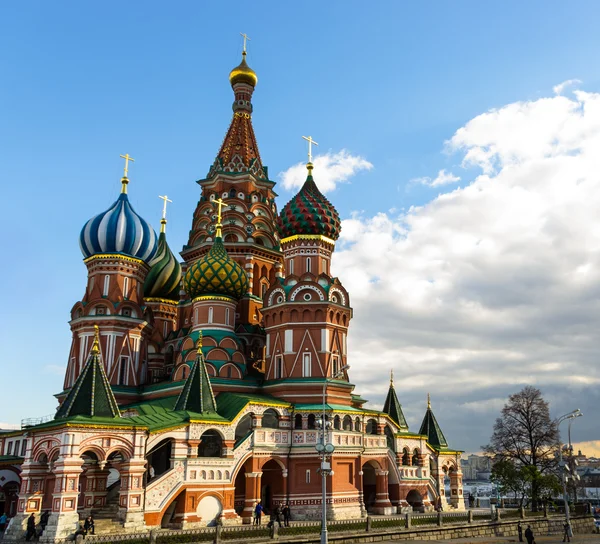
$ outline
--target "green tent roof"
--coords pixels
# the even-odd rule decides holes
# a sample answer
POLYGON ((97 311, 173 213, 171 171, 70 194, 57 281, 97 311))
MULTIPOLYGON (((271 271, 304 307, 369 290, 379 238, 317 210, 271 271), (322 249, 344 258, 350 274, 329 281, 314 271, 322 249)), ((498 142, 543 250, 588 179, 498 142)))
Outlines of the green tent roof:
POLYGON ((183 388, 178 398, 174 408, 175 411, 189 411, 201 414, 217 412, 217 405, 208 374, 202 352, 201 336, 198 342, 197 357, 183 388))
POLYGON ((392 375, 388 392, 382 411, 390 416, 391 419, 403 430, 408 430, 408 426, 394 388, 393 379, 393 373, 392 375))
POLYGON ((440 427, 432 411, 430 403, 428 399, 428 407, 420 429, 419 434, 428 436, 428 443, 436 449, 447 448, 448 444, 440 427))
POLYGON ((99 340, 99 333, 96 326, 96 336, 87 363, 55 415, 55 419, 63 419, 75 416, 83 416, 107 418, 116 418, 120 417, 118 406, 105 373, 100 357, 99 340))

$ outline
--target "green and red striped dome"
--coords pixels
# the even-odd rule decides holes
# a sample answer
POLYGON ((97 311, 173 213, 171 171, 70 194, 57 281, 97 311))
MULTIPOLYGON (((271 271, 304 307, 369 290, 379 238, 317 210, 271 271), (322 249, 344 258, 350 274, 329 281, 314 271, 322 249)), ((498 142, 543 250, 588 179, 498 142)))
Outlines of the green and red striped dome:
POLYGON ((277 225, 281 239, 296 235, 321 235, 334 240, 338 240, 341 230, 341 224, 338 212, 323 194, 319 190, 312 177, 311 168, 309 168, 309 174, 306 181, 300 191, 283 207, 277 220, 277 225))

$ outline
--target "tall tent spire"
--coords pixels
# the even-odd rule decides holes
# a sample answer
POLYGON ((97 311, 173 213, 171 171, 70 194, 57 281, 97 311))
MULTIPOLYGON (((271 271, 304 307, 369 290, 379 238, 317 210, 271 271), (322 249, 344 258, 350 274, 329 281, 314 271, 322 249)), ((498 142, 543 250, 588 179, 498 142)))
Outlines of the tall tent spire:
POLYGON ((428 436, 428 443, 435 448, 439 449, 449 447, 443 433, 435 417, 431 408, 430 396, 427 397, 428 405, 427 410, 420 428, 419 434, 428 436))
POLYGON ((174 411, 184 411, 193 412, 201 414, 208 413, 216 413, 217 409, 216 400, 212 388, 202 352, 202 333, 200 330, 200 334, 196 344, 197 352, 197 356, 194 364, 174 407, 174 411))
POLYGON ((260 179, 268 179, 267 168, 263 167, 251 119, 253 108, 251 101, 253 92, 258 80, 256 73, 249 67, 246 61, 246 45, 247 35, 242 34, 244 38, 244 46, 241 63, 230 72, 229 78, 235 97, 232 107, 233 111, 233 117, 223 142, 215 160, 208 173, 209 178, 220 172, 229 174, 250 173, 260 179))
POLYGON ((96 324, 94 340, 87 363, 55 415, 55 419, 62 419, 70 417, 79 416, 115 418, 120 417, 120 413, 113 393, 107 378, 101 361, 99 339, 99 330, 96 324))
POLYGON ((390 379, 390 384, 387 396, 383 408, 383 412, 389 415, 392 420, 396 422, 401 429, 408 430, 408 426, 399 401, 396 394, 393 381, 393 371, 392 369, 390 379))

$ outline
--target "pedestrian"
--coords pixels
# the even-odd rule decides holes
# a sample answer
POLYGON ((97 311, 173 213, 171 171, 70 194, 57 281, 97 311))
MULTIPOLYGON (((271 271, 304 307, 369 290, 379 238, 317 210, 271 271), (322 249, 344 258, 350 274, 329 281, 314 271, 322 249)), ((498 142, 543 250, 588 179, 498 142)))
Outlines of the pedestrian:
POLYGON ((563 525, 563 542, 570 542, 570 527, 568 522, 566 520, 565 523, 563 525))
POLYGON ((263 510, 260 499, 256 504, 254 511, 254 524, 260 526, 261 524, 261 518, 263 510))
POLYGON ((43 532, 48 524, 48 521, 50 516, 50 512, 47 510, 41 515, 40 520, 41 531, 43 532))
POLYGON ((84 531, 88 534, 95 535, 95 526, 93 517, 91 515, 86 518, 84 525, 84 531))
POLYGON ((525 531, 525 537, 527 541, 528 544, 533 544, 534 540, 534 535, 530 525, 528 525, 526 530, 525 531))
POLYGON ((28 517, 27 522, 27 529, 25 539, 27 541, 29 541, 35 536, 36 532, 36 525, 35 514, 33 513, 28 517))
POLYGON ((521 522, 519 520, 517 529, 518 531, 519 542, 523 542, 523 531, 521 522))
POLYGON ((149 471, 149 480, 151 481, 155 476, 155 470, 153 466, 151 465, 150 464, 149 471))
POLYGON ((282 524, 281 523, 281 511, 279 507, 280 506, 275 506, 275 507, 272 512, 272 523, 277 522, 280 528, 281 528, 282 524))
POLYGON ((7 517, 6 513, 2 513, 2 514, 0 517, 0 532, 4 532, 6 528, 7 522, 7 517))
POLYGON ((442 504, 441 496, 440 495, 437 499, 436 504, 436 509, 438 512, 442 512, 443 509, 442 504))
POLYGON ((282 511, 284 519, 284 524, 285 528, 290 526, 291 514, 289 503, 286 503, 283 508, 282 511))

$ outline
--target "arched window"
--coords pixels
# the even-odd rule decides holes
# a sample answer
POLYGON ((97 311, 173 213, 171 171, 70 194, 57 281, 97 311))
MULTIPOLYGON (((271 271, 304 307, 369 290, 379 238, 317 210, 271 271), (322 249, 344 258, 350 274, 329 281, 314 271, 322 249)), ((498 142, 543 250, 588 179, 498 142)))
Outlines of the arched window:
POLYGON ((403 451, 402 461, 402 465, 406 466, 410 466, 411 464, 411 459, 410 452, 408 448, 404 448, 403 451))
POLYGON ((310 257, 306 257, 306 272, 311 272, 311 259, 310 257))
POLYGON ((194 324, 197 324, 198 322, 198 309, 197 307, 194 311, 194 324))
POLYGON ((361 422, 359 417, 356 417, 355 420, 355 431, 357 432, 361 432, 361 422))
POLYGON ((213 313, 214 315, 213 307, 209 307, 208 314, 208 324, 213 323, 213 313))
POLYGON ((314 414, 309 414, 307 422, 307 428, 310 429, 315 429, 316 427, 316 418, 314 414))
POLYGON ((226 308, 225 313, 225 324, 228 325, 230 324, 230 309, 228 308, 226 308))
POLYGON ((107 297, 109 293, 110 283, 110 275, 105 275, 104 279, 103 296, 106 297, 107 297))
POLYGON ((123 295, 126 300, 128 298, 129 286, 129 278, 127 277, 125 277, 123 281, 123 295))
POLYGON ((367 434, 371 434, 374 435, 378 434, 377 431, 377 421, 374 419, 370 419, 367 421, 366 432, 367 434))
POLYGON ((350 416, 346 415, 343 419, 343 425, 342 423, 343 429, 343 430, 348 431, 352 431, 352 420, 350 416))
POLYGON ((387 447, 393 451, 395 451, 396 448, 395 443, 395 439, 394 434, 390 427, 386 425, 384 429, 384 433, 386 437, 387 447))
POLYGON ((262 423, 262 427, 279 429, 279 414, 275 410, 271 409, 267 409, 263 414, 262 423))
POLYGON ((333 423, 334 429, 339 430, 340 430, 341 426, 341 420, 339 416, 337 414, 334 418, 334 422, 333 423))
POLYGON ((236 427, 235 432, 235 440, 236 442, 246 437, 252 429, 252 414, 245 414, 240 420, 236 427))
POLYGON ((294 429, 302 429, 302 415, 300 414, 296 414, 294 420, 294 429))
POLYGON ((288 271, 290 275, 294 274, 294 260, 292 259, 290 259, 288 267, 288 271))
POLYGON ((420 454, 420 453, 418 449, 415 449, 413 453, 412 460, 412 465, 415 466, 420 466, 419 458, 420 454))
POLYGON ((202 434, 200 443, 198 447, 198 457, 222 457, 222 439, 220 434, 215 430, 209 430, 202 434))

